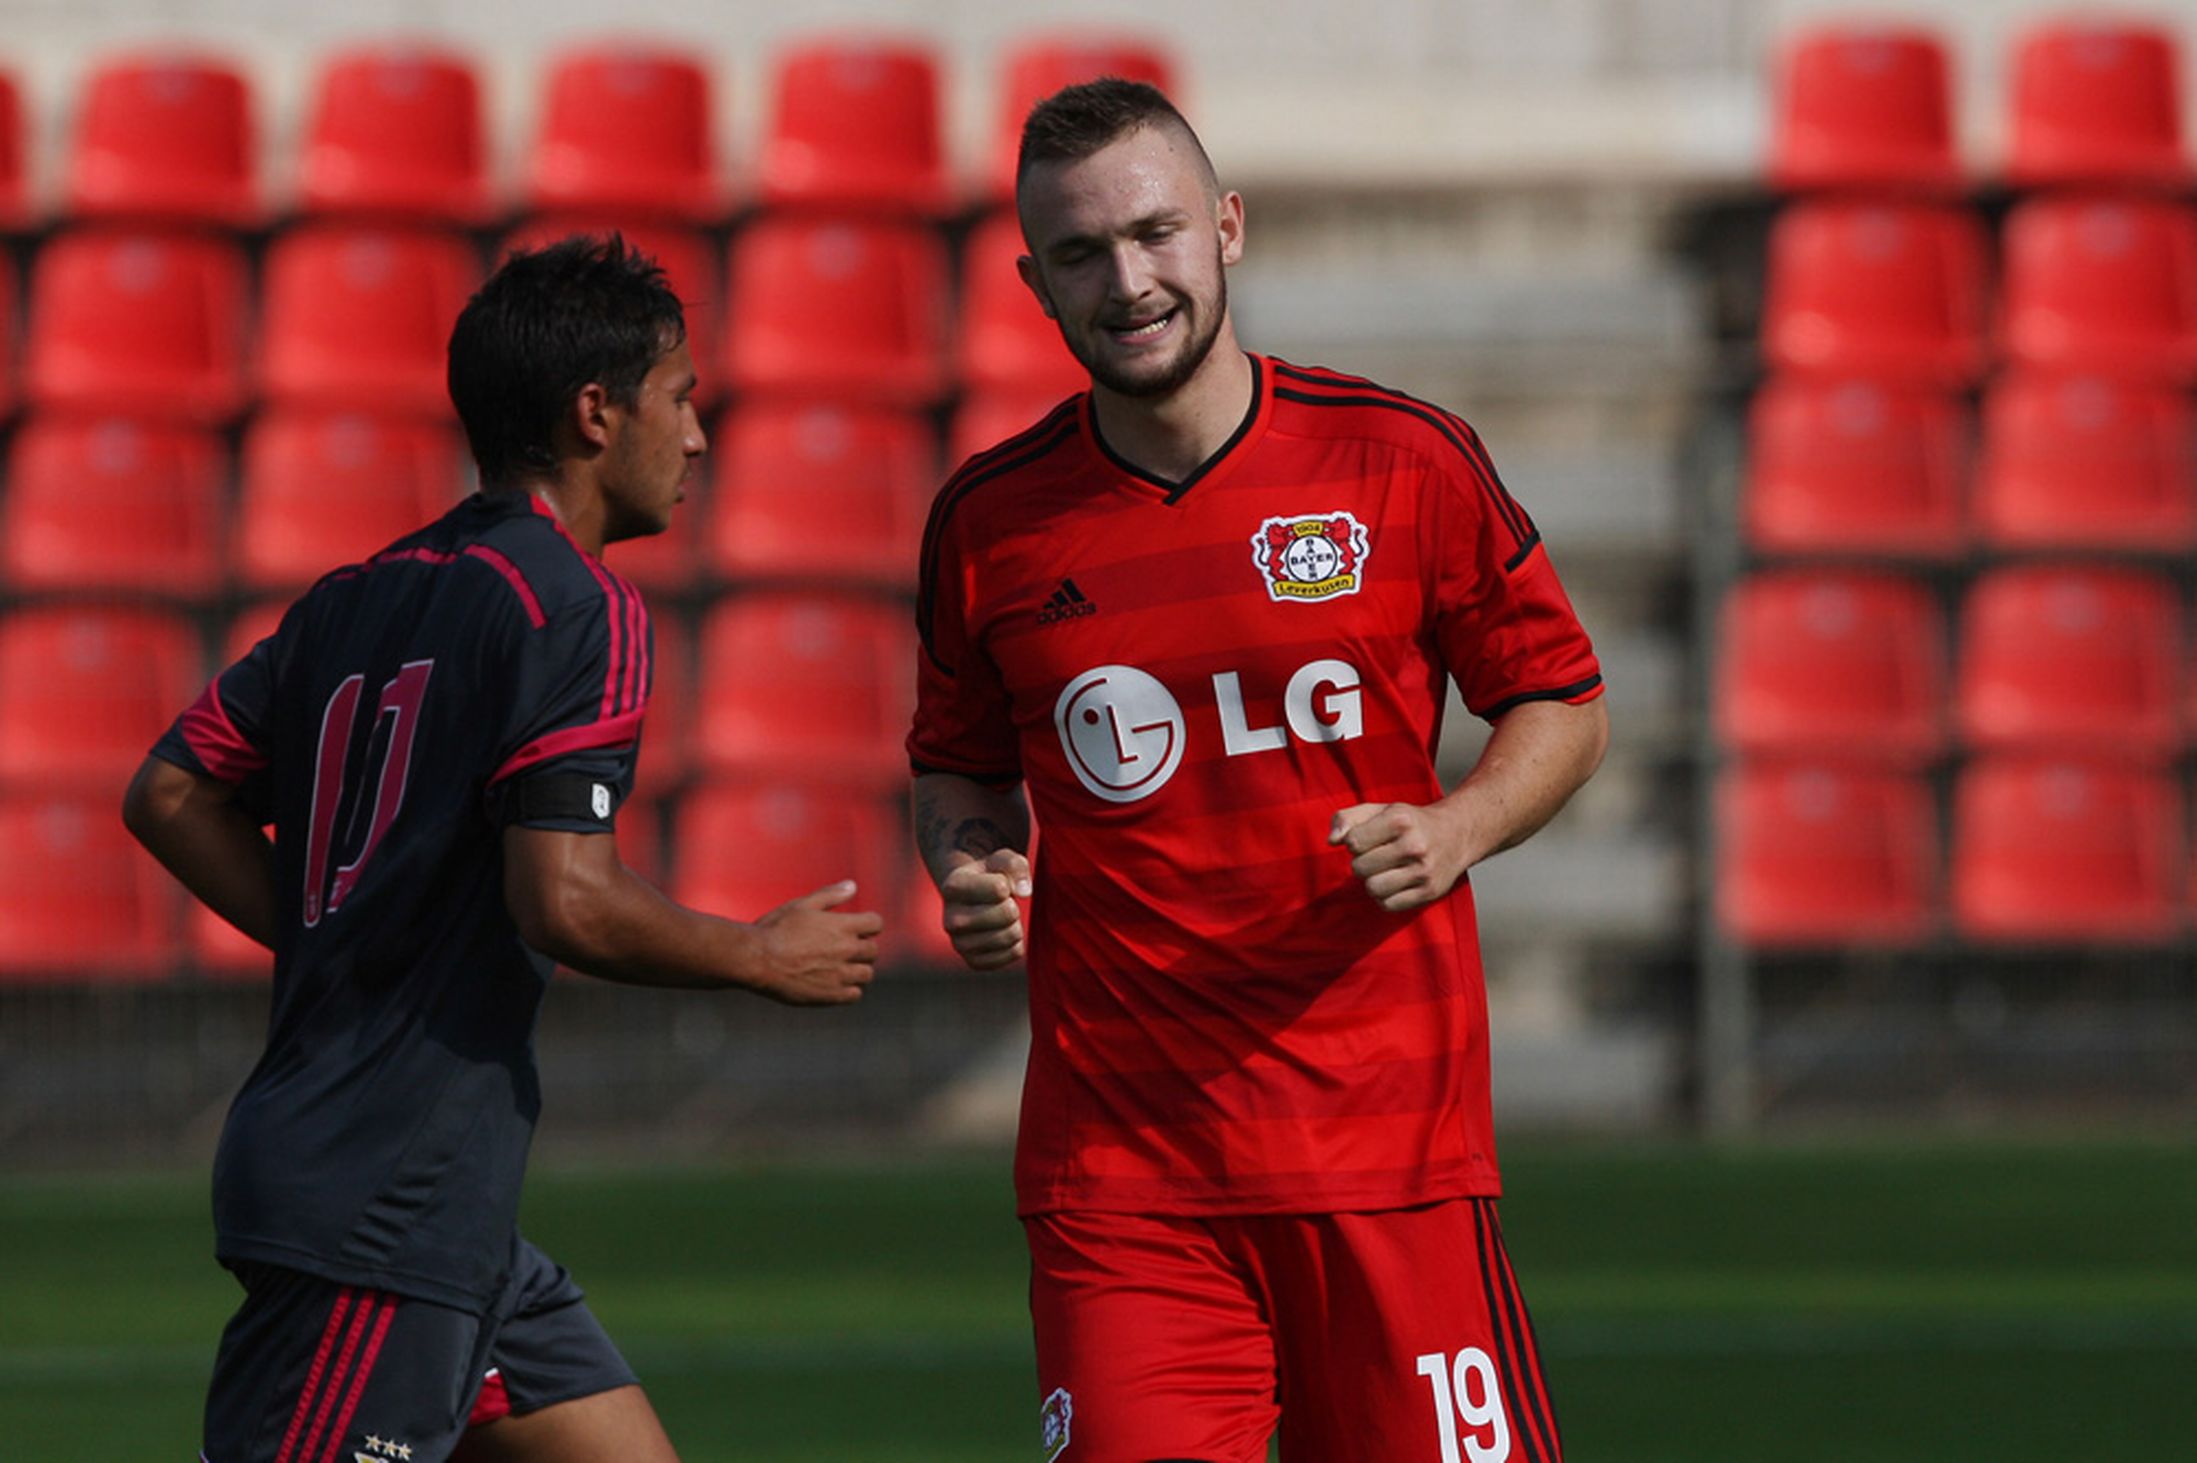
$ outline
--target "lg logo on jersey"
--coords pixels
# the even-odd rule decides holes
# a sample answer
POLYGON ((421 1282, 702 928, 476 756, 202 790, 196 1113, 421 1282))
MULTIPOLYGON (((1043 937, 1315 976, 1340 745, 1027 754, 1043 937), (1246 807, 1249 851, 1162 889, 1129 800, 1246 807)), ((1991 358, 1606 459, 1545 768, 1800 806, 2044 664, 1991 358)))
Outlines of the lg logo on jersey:
MULTIPOLYGON (((1153 675, 1132 666, 1108 665, 1085 672, 1068 683, 1055 703, 1054 721, 1070 767, 1087 791, 1108 802, 1131 803, 1150 796, 1166 784, 1180 765, 1190 734, 1185 715, 1175 695, 1153 675)), ((1303 666, 1290 678, 1282 698, 1279 722, 1255 726, 1236 671, 1212 676, 1218 727, 1225 754, 1234 757, 1285 749, 1291 738, 1311 744, 1340 742, 1364 735, 1359 672, 1345 661, 1324 658, 1303 666)))

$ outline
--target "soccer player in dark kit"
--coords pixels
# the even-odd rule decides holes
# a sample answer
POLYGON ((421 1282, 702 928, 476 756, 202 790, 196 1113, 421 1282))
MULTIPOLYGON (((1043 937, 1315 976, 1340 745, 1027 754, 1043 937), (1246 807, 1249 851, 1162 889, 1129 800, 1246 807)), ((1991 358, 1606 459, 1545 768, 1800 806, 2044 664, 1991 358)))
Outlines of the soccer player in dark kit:
POLYGON ((1235 338, 1224 277, 1244 248, 1244 214, 1181 115, 1152 87, 1110 80, 1064 90, 1030 113, 1016 186, 1027 283, 1089 374, 1092 387, 951 477, 933 507, 922 566, 920 698, 910 738, 917 830, 955 948, 979 969, 1028 958, 1032 1035, 1015 1174, 1029 1244, 1044 1457, 1064 1463, 1262 1463, 1278 1426, 1283 1463, 1560 1463, 1561 1447, 1535 1344, 1498 1229, 1485 998, 1467 870, 1537 830, 1594 771, 1607 739, 1599 665, 1534 527, 1461 419, 1372 382, 1248 353, 1235 338), (1445 790, 1433 756, 1449 678, 1494 733, 1471 773, 1445 790), (1032 869, 1021 788, 1041 831, 1032 869))
POLYGON ((678 906, 622 866, 611 831, 632 783, 651 682, 649 620, 640 595, 600 561, 605 543, 665 530, 703 443, 681 307, 657 268, 615 238, 570 240, 507 260, 464 309, 450 340, 449 385, 480 470, 482 490, 435 523, 323 579, 287 611, 276 632, 219 675, 154 748, 124 799, 128 827, 201 901, 276 952, 269 1043, 232 1107, 214 1166, 217 1254, 246 1292, 222 1339, 205 1413, 204 1463, 350 1463, 351 1458, 659 1462, 676 1458, 650 1404, 567 1273, 518 1234, 515 1213, 539 1096, 531 1038, 554 962, 609 980, 656 986, 747 989, 788 1004, 855 1001, 873 974, 880 919, 844 908, 856 891, 842 881, 741 924, 678 906))

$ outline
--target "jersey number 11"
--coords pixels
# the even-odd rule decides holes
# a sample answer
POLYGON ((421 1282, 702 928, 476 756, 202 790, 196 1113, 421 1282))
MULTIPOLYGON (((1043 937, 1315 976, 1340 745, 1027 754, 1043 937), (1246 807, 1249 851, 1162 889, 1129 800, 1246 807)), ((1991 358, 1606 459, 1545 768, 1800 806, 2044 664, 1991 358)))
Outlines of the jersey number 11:
MULTIPOLYGON (((364 683, 364 674, 353 674, 336 687, 324 710, 317 751, 304 872, 303 924, 310 929, 342 905, 399 810, 404 795, 422 703, 434 661, 409 661, 383 688, 373 717, 376 730, 384 717, 390 718, 384 753, 375 772, 371 819, 358 854, 329 877, 338 814, 345 805, 357 808, 366 766, 350 767, 350 747, 364 683)), ((374 739, 370 734, 364 764, 371 764, 374 739)))

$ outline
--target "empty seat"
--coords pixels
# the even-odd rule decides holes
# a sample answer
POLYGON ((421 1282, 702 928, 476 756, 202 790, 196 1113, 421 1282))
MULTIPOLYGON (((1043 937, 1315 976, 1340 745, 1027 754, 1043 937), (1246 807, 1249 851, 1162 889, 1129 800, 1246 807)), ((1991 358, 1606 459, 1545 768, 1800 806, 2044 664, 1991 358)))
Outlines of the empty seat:
POLYGON ((2117 181, 2179 185, 2189 177, 2181 131, 2180 62, 2173 34, 2164 27, 2120 20, 2068 18, 2041 25, 2020 36, 2013 55, 2011 147, 2007 175, 2018 187, 2117 181))
POLYGON ((1021 279, 1016 265, 1024 247, 1019 224, 1013 212, 994 213, 971 232, 962 260, 958 342, 960 379, 972 389, 1016 389, 1065 395, 1082 388, 1086 381, 1085 370, 1066 347, 1059 330, 1021 279))
POLYGON ((59 796, 38 791, 0 796, 0 979, 35 978, 145 980, 165 976, 173 957, 179 896, 169 875, 133 841, 118 817, 112 789, 90 796, 59 796))
POLYGON ((1949 392, 1868 382, 1778 377, 1759 390, 1750 408, 1748 466, 1741 501, 1747 541, 1760 552, 1785 554, 1839 552, 1948 558, 1963 548, 1963 489, 1970 449, 1968 412, 1949 392))
POLYGON ((338 565, 361 560, 446 511, 460 497, 462 443, 450 428, 418 420, 307 410, 276 410, 255 420, 245 440, 235 536, 235 568, 240 581, 253 590, 301 589, 338 565))
POLYGON ((1955 206, 1914 203, 1814 200, 1786 207, 1771 228, 1762 336, 1763 353, 1774 370, 1956 384, 1971 380, 1984 364, 1988 242, 1981 218, 1955 206))
POLYGON ((954 410, 948 429, 946 461, 949 466, 960 463, 1036 425, 1072 392, 1033 392, 1007 389, 968 393, 954 410))
POLYGON ((223 579, 229 456, 219 437, 208 429, 123 419, 40 417, 25 424, 10 446, 6 494, 0 498, 0 575, 14 591, 99 590, 201 597, 218 591, 223 579))
POLYGON ((229 63, 206 56, 176 54, 121 57, 99 67, 86 82, 65 182, 67 207, 78 216, 151 218, 239 225, 255 221, 260 209, 251 91, 243 74, 229 63))
POLYGON ((714 913, 750 922, 785 903, 843 879, 855 879, 858 889, 843 909, 892 913, 897 892, 898 851, 906 845, 889 808, 879 796, 822 782, 787 781, 766 787, 742 781, 704 785, 688 794, 679 807, 674 840, 673 894, 680 902, 714 913))
POLYGON ((932 230, 915 225, 851 223, 780 217, 754 223, 734 241, 729 267, 726 375, 731 389, 925 406, 944 392, 948 271, 944 245, 932 230))
POLYGON ((1939 34, 1917 26, 1843 26, 1824 27, 1801 35, 1784 49, 1777 71, 1770 173, 1774 186, 1790 189, 1894 187, 1950 188, 1960 181, 1955 147, 1947 50, 1939 34))
POLYGON ((1931 933, 1936 914, 1937 818, 1928 786, 1921 777, 1887 771, 1771 762, 1745 764, 1721 774, 1715 797, 1717 846, 1716 901, 1719 922, 1732 938, 1753 946, 1880 944, 1916 941, 1931 933))
POLYGON ((2182 804, 2174 780, 2161 771, 2059 758, 2006 755, 1979 759, 1963 770, 1955 786, 1951 882, 1953 913, 1960 932, 1977 939, 2033 942, 2152 943, 2174 939, 2181 921, 2179 901, 2186 845, 2182 804))
POLYGON ((2187 662, 2179 594, 2172 580, 2137 569, 2022 564, 1985 571, 1972 584, 1962 606, 1956 716, 1964 738, 1985 747, 2130 755, 2163 761, 2181 746, 2184 667, 2187 662))
POLYGON ((477 224, 488 211, 480 82, 470 61, 439 49, 367 48, 343 50, 330 58, 319 78, 304 139, 299 192, 306 211, 385 215, 477 224))
POLYGON ((759 162, 759 192, 765 205, 883 209, 931 214, 942 212, 950 201, 940 122, 940 84, 937 58, 921 44, 839 38, 798 46, 783 53, 775 63, 772 104, 759 162))
POLYGON ((34 405, 83 411, 113 411, 205 421, 224 421, 242 410, 249 393, 245 370, 248 271, 243 249, 228 240, 193 234, 89 230, 59 235, 39 250, 31 277, 25 389, 34 405))
POLYGON ((716 169, 710 77, 698 59, 683 53, 621 47, 585 49, 564 54, 553 63, 545 81, 540 125, 528 163, 527 186, 532 207, 543 210, 594 210, 699 223, 712 222, 723 213, 723 196, 716 169))
POLYGON ((0 419, 13 412, 17 397, 16 362, 20 332, 17 280, 13 264, 0 258, 0 419))
POLYGON ((718 575, 739 579, 808 579, 913 587, 924 515, 936 481, 936 450, 930 427, 916 414, 883 409, 763 402, 733 411, 719 431, 707 542, 709 567, 718 575))
POLYGON ((1149 83, 1168 95, 1179 108, 1185 103, 1176 88, 1175 65, 1168 51, 1156 41, 1124 34, 1074 31, 1028 35, 1016 42, 1001 60, 991 185, 998 197, 1012 196, 1022 128, 1033 106, 1065 87, 1107 77, 1149 83))
POLYGON ((18 609, 0 617, 0 784, 13 788, 89 787, 108 797, 116 793, 153 744, 204 685, 199 639, 185 618, 145 608, 69 605, 18 609))
POLYGON ((901 605, 857 598, 759 591, 721 602, 705 616, 701 627, 699 756, 710 768, 772 777, 813 776, 850 786, 890 787, 906 779, 903 743, 913 708, 914 638, 911 617, 901 605))
POLYGON ((2038 197, 2019 204, 2007 218, 2004 240, 2005 269, 2001 331, 2006 352, 2018 363, 2061 370, 2116 375, 2152 375, 2184 381, 2197 373, 2197 209, 2177 202, 2087 197, 2038 197))
POLYGON ((1915 763, 1936 754, 1943 744, 1944 634, 1939 610, 1924 585, 1897 577, 1869 572, 1793 570, 1761 572, 1737 584, 1725 599, 1714 675, 1714 722, 1723 744, 1750 754, 1842 755, 1899 763, 1915 763))
POLYGON ((650 258, 665 271, 666 282, 682 302, 690 352, 700 377, 697 396, 706 400, 720 394, 724 385, 717 353, 718 325, 723 314, 722 275, 709 237, 698 231, 646 217, 637 220, 605 213, 571 213, 540 216, 508 234, 502 243, 505 251, 538 249, 573 235, 601 236, 616 231, 632 249, 650 258))
POLYGON ((19 89, 12 73, 0 69, 0 230, 19 227, 26 215, 23 112, 19 89))
POLYGON ((452 412, 445 379, 450 330, 480 278, 479 261, 469 241, 454 233, 363 225, 322 224, 293 229, 268 248, 261 364, 265 394, 280 405, 446 417, 452 412))
POLYGON ((2165 383, 2016 370, 1998 378, 1986 392, 1972 512, 1977 531, 1986 542, 2005 548, 2057 547, 2186 553, 2197 546, 2197 417, 2186 394, 2165 383))

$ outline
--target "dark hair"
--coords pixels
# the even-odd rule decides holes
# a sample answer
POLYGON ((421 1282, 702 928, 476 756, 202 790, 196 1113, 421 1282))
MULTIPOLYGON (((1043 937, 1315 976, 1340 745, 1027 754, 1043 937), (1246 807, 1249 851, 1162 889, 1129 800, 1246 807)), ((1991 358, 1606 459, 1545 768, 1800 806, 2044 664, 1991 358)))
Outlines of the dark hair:
POLYGON ((1107 77, 1063 88, 1036 104, 1025 119, 1018 153, 1017 179, 1037 163, 1078 161, 1091 156, 1132 131, 1153 126, 1175 129, 1188 141, 1210 182, 1214 175, 1209 158, 1186 119, 1161 91, 1147 83, 1107 77))
POLYGON ((447 383, 486 489, 501 486, 519 473, 554 469, 553 426, 579 390, 598 382, 615 403, 631 406, 648 371, 686 335, 682 307, 659 266, 613 232, 602 236, 573 236, 538 250, 511 253, 467 304, 453 327, 448 350, 447 383))

